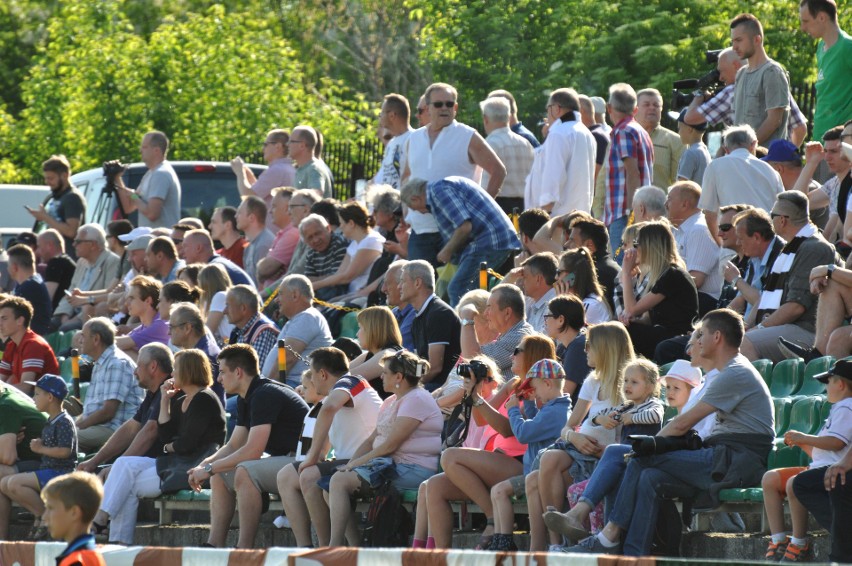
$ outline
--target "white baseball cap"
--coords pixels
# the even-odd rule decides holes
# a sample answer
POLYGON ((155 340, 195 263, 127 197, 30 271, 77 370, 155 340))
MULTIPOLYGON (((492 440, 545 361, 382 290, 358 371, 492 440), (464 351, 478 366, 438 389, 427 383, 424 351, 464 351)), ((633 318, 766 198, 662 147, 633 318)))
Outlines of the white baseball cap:
POLYGON ((123 242, 127 243, 131 242, 137 238, 151 234, 152 228, 150 227, 136 227, 128 233, 117 237, 123 242))

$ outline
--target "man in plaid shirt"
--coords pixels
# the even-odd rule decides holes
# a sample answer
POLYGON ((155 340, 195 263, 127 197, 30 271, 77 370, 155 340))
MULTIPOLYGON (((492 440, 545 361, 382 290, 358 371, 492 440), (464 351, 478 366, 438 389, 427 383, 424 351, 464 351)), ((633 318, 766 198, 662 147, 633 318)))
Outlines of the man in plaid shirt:
POLYGON ((480 262, 486 262, 489 268, 497 268, 504 263, 512 251, 520 248, 520 241, 509 218, 485 190, 474 182, 462 177, 449 177, 430 183, 420 179, 412 178, 403 185, 400 195, 402 201, 412 209, 421 212, 430 212, 435 216, 444 244, 437 257, 439 262, 446 264, 456 257, 457 270, 448 287, 451 306, 455 306, 464 293, 479 286, 478 277, 480 262))
MULTIPOLYGON (((717 65, 721 81, 727 86, 708 99, 708 95, 701 93, 696 93, 695 97, 689 107, 685 119, 687 123, 695 123, 706 122, 711 125, 723 124, 729 126, 734 124, 734 84, 737 71, 745 64, 730 47, 723 50, 719 55, 717 65)), ((798 148, 807 134, 807 119, 801 111, 791 94, 789 99, 790 111, 788 122, 788 132, 789 138, 798 148)))
MULTIPOLYGON (((625 83, 618 83, 610 86, 607 110, 614 125, 611 134, 611 148, 608 164, 609 168, 605 194, 604 221, 608 228, 611 242, 621 242, 623 232, 627 225, 634 192, 638 188, 652 183, 654 154, 653 144, 648 134, 634 118, 637 108, 637 97, 633 88, 625 83)), ((616 259, 620 264, 621 254, 616 259)))

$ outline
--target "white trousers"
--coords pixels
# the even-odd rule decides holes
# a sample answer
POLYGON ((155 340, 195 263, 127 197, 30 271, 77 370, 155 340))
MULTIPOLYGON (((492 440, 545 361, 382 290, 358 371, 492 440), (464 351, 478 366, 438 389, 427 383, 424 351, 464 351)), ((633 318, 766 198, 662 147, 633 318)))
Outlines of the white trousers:
POLYGON ((156 471, 156 460, 148 457, 126 456, 117 458, 111 469, 104 487, 104 497, 101 509, 110 516, 109 541, 133 545, 139 498, 156 497, 160 495, 160 480, 156 471))

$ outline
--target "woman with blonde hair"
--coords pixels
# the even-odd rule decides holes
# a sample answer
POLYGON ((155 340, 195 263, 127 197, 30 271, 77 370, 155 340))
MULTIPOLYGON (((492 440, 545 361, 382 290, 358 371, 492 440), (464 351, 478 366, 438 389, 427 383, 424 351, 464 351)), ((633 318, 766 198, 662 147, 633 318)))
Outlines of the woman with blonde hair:
POLYGON ((232 285, 230 278, 222 265, 217 263, 207 264, 199 273, 198 281, 201 292, 201 309, 206 321, 207 326, 220 345, 229 338, 233 326, 224 315, 227 293, 232 285))
POLYGON ((359 326, 356 338, 364 352, 350 363, 350 373, 367 379, 383 399, 388 397, 394 392, 386 392, 382 386, 381 376, 383 369, 381 362, 385 355, 392 354, 402 349, 402 336, 396 319, 389 307, 381 306, 372 306, 358 312, 357 319, 359 326))
MULTIPOLYGON (((449 448, 441 454, 441 463, 446 477, 456 489, 472 500, 482 509, 487 521, 479 546, 485 549, 491 544, 494 531, 494 509, 491 496, 491 488, 504 481, 524 474, 531 465, 535 455, 529 447, 518 440, 512 430, 508 415, 507 400, 513 395, 532 366, 538 361, 544 359, 555 359, 556 355, 553 340, 541 334, 533 334, 524 337, 514 352, 512 367, 513 378, 505 383, 487 402, 474 391, 472 416, 479 425, 489 424, 496 432, 492 452, 468 448, 449 448)), ((430 529, 437 549, 450 547, 452 530, 452 514, 447 514, 443 490, 427 490, 430 529)), ((535 404, 534 400, 524 400, 524 410, 531 409, 535 404)), ((537 440, 530 445, 535 448, 537 440)))
MULTIPOLYGON (((648 289, 648 274, 641 271, 638 265, 635 265, 630 273, 634 294, 636 300, 640 299, 648 289)), ((633 249, 633 243, 637 239, 639 231, 648 222, 639 222, 628 226, 623 233, 621 247, 623 251, 633 249)), ((614 307, 613 318, 618 321, 624 308, 622 279, 620 276, 615 279, 615 284, 613 296, 614 307)))
POLYGON ((624 292, 624 309, 620 317, 621 322, 628 328, 636 353, 650 359, 654 358, 655 348, 661 341, 690 332, 694 319, 699 315, 698 292, 694 282, 677 250, 675 239, 668 223, 657 221, 648 223, 641 228, 634 243, 634 248, 625 252, 620 278, 624 292), (648 275, 648 292, 638 300, 634 293, 630 274, 637 266, 648 275))
POLYGON ((559 295, 573 294, 582 300, 586 313, 586 323, 595 324, 612 320, 612 315, 608 304, 604 298, 604 291, 598 280, 597 273, 592 255, 586 247, 581 247, 564 252, 560 258, 557 273, 557 280, 554 287, 559 295))
MULTIPOLYGON (((529 508, 531 531, 531 549, 544 550, 546 529, 541 515, 545 509, 563 510, 567 501, 567 488, 571 483, 583 481, 589 478, 605 447, 618 441, 617 430, 597 425, 595 419, 602 414, 607 414, 624 403, 624 367, 634 360, 633 348, 630 337, 623 325, 617 322, 608 322, 589 327, 586 339, 587 364, 593 370, 583 383, 578 396, 578 400, 561 434, 563 443, 541 454, 540 470, 531 472, 526 479, 526 491, 529 508), (579 432, 574 430, 580 424, 579 432)), ((550 544, 557 545, 561 542, 558 536, 551 534, 550 544)))

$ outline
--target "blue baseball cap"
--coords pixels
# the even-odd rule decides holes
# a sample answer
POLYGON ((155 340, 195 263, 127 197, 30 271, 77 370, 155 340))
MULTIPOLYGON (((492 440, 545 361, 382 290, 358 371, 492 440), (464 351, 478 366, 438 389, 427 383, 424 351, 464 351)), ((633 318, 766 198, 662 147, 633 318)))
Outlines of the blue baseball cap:
POLYGON ((39 388, 53 395, 60 400, 64 400, 68 392, 68 388, 66 382, 61 377, 54 374, 44 374, 37 382, 28 381, 24 382, 39 388))
POLYGON ((796 162, 800 163, 802 159, 797 147, 790 141, 783 139, 776 139, 771 142, 768 148, 768 152, 766 156, 760 159, 766 162, 796 162))

